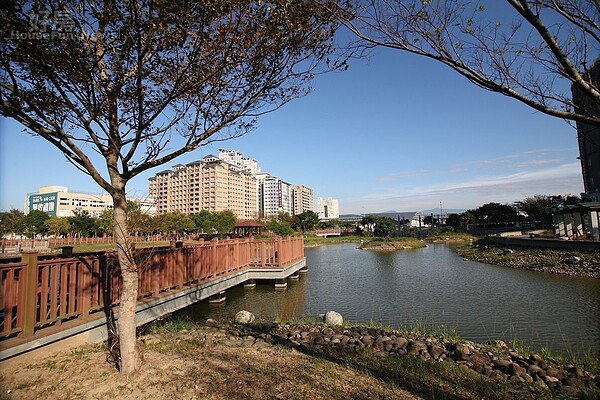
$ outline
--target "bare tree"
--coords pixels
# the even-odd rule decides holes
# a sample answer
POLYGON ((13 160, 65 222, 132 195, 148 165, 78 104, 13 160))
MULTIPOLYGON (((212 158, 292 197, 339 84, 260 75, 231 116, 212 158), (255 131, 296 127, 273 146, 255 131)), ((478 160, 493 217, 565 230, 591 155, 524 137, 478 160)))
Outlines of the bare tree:
POLYGON ((121 357, 120 370, 127 374, 136 370, 141 362, 135 339, 135 313, 138 290, 138 277, 127 225, 126 184, 143 171, 170 161, 207 143, 240 136, 252 129, 258 116, 274 110, 309 91, 308 83, 315 74, 343 67, 344 59, 334 56, 333 39, 336 23, 320 6, 327 1, 264 1, 234 0, 226 1, 130 0, 97 1, 89 0, 11 0, 2 2, 0 52, 0 113, 19 122, 31 132, 53 144, 75 166, 87 174, 112 196, 114 208, 114 231, 122 279, 118 325, 121 357))
POLYGON ((478 86, 516 99, 541 112, 552 116, 596 126, 600 125, 600 82, 593 82, 587 73, 600 56, 600 2, 596 0, 509 0, 492 2, 464 0, 364 0, 356 7, 357 13, 349 13, 343 8, 331 9, 360 40, 359 46, 382 46, 405 51, 442 62, 478 86), (585 97, 585 104, 573 104, 572 88, 585 97))

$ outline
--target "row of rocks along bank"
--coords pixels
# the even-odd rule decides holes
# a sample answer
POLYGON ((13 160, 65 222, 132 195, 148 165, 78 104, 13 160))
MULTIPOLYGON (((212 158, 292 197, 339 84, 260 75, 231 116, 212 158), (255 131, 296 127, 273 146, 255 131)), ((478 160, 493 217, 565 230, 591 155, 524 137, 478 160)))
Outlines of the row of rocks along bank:
MULTIPOLYGON (((320 354, 331 348, 339 350, 357 351, 370 348, 374 355, 385 357, 403 357, 410 356, 434 362, 454 363, 461 368, 468 369, 494 380, 503 380, 518 385, 529 385, 535 390, 544 389, 574 394, 583 392, 600 394, 600 376, 595 376, 580 368, 572 365, 564 366, 550 360, 545 360, 538 354, 524 356, 513 351, 502 341, 479 344, 468 341, 453 341, 442 337, 420 336, 416 334, 370 327, 343 325, 341 315, 330 311, 326 317, 335 324, 315 324, 269 323, 253 324, 254 316, 245 310, 236 315, 236 323, 214 328, 216 332, 207 340, 215 339, 214 335, 231 340, 241 345, 260 346, 272 344, 283 344, 304 352, 320 354)), ((214 321, 208 320, 209 325, 217 325, 214 321)))
POLYGON ((600 279, 600 253, 596 252, 580 252, 577 256, 564 251, 545 249, 516 249, 502 248, 491 246, 479 246, 475 245, 470 249, 476 249, 476 252, 470 251, 466 249, 458 249, 458 254, 471 260, 516 269, 525 269, 535 271, 571 276, 584 277, 600 279))

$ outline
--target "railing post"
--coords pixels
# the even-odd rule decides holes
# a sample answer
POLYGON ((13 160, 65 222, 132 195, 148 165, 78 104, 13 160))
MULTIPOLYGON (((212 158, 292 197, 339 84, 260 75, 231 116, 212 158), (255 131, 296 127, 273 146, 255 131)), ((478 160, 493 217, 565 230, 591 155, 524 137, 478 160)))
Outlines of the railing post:
POLYGON ((281 267, 283 263, 282 262, 282 257, 284 256, 283 245, 283 239, 280 235, 276 240, 277 245, 275 250, 274 253, 275 260, 274 261, 278 267, 281 267))
POLYGON ((25 278, 24 290, 22 294, 22 304, 24 309, 23 318, 23 330, 20 335, 22 337, 28 337, 33 335, 35 329, 37 308, 38 270, 38 253, 34 251, 22 253, 22 262, 27 264, 25 271, 25 278))

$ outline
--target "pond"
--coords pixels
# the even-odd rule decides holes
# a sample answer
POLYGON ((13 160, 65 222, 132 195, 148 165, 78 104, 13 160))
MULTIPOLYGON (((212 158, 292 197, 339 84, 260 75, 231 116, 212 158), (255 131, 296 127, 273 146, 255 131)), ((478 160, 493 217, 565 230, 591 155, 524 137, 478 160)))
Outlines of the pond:
POLYGON ((445 245, 431 245, 422 249, 393 252, 379 252, 358 250, 355 244, 341 244, 305 249, 308 271, 297 281, 288 280, 288 288, 283 291, 275 290, 272 284, 259 283, 255 289, 237 287, 227 291, 227 300, 223 306, 209 305, 205 300, 180 312, 197 319, 231 320, 237 311, 246 309, 265 319, 317 316, 331 310, 339 311, 347 321, 362 323, 373 322, 390 327, 409 326, 452 330, 462 337, 479 342, 501 339, 509 343, 515 338, 539 351, 545 346, 557 354, 582 356, 587 350, 600 357, 600 280, 570 277, 501 267, 464 260, 445 245))

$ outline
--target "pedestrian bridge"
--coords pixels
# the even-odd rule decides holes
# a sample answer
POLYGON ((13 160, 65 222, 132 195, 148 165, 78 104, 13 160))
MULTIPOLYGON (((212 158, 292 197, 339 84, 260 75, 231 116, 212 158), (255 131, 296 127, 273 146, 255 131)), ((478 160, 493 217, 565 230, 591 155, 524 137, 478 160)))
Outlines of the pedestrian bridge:
POLYGON ((333 228, 331 229, 326 229, 310 231, 309 233, 320 237, 339 236, 340 236, 342 232, 342 228, 333 228))
MULTIPOLYGON (((62 256, 42 256, 35 252, 21 254, 18 259, 0 259, 1 286, 0 315, 0 361, 46 346, 61 347, 68 341, 75 343, 104 341, 108 338, 107 320, 113 315, 118 322, 118 307, 121 289, 121 277, 115 251, 76 255, 68 254, 68 250, 62 256)), ((202 241, 192 244, 174 243, 170 246, 137 250, 135 254, 138 267, 138 305, 136 309, 136 325, 140 326, 204 299, 223 301, 225 290, 244 283, 253 283, 257 280, 270 280, 280 287, 287 285, 286 277, 296 278, 306 267, 303 238, 275 238, 266 239, 244 239, 202 241)))

